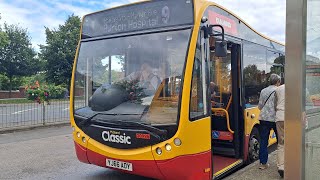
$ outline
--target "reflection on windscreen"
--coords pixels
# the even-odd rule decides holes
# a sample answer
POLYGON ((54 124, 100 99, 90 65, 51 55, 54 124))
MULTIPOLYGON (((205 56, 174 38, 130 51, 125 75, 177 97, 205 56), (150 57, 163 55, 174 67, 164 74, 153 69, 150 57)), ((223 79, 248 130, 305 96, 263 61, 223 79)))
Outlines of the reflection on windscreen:
POLYGON ((171 124, 177 121, 178 106, 182 75, 190 32, 190 30, 178 31, 143 35, 101 40, 96 41, 82 42, 79 53, 76 72, 75 91, 80 92, 86 97, 86 106, 76 110, 77 114, 88 117, 98 113, 118 115, 121 120, 141 121, 153 124, 171 124), (129 115, 131 118, 124 118, 129 115))

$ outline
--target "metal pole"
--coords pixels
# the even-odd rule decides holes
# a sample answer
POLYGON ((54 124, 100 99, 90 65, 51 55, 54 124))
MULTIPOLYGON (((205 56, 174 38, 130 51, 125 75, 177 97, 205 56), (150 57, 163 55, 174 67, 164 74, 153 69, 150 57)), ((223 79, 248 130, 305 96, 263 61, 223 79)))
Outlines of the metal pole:
POLYGON ((111 56, 109 56, 109 71, 108 69, 109 73, 109 76, 108 74, 109 78, 109 84, 113 83, 112 82, 112 74, 111 70, 112 72, 111 65, 111 56))
MULTIPOLYGON (((89 58, 87 58, 86 61, 86 66, 85 81, 85 97, 89 97, 89 92, 88 92, 90 80, 89 77, 90 74, 89 73, 90 68, 89 67, 89 58)), ((85 98, 85 105, 88 106, 88 98, 85 98)))
POLYGON ((42 117, 43 125, 47 124, 45 122, 45 106, 43 101, 42 106, 43 110, 42 117))
POLYGON ((304 120, 305 114, 305 72, 306 50, 306 0, 286 0, 286 57, 285 72, 285 82, 286 84, 285 89, 286 93, 285 108, 285 148, 284 146, 285 154, 285 179, 291 180, 296 179, 305 179, 305 124, 304 120))

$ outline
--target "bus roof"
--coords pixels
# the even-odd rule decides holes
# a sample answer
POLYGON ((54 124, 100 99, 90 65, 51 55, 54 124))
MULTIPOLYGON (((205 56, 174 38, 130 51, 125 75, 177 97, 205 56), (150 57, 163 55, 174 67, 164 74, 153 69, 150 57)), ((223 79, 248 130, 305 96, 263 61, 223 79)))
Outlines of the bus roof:
MULTIPOLYGON (((263 38, 278 44, 282 46, 285 46, 285 44, 270 38, 260 33, 253 28, 241 18, 231 11, 220 5, 214 2, 206 0, 193 0, 195 6, 200 6, 204 4, 202 3, 207 3, 207 5, 215 6, 230 14, 236 18, 249 28, 251 30, 255 33, 262 37, 263 38)), ((129 6, 136 4, 138 4, 148 2, 152 0, 142 0, 135 2, 126 4, 113 7, 102 10, 97 11, 87 14, 83 16, 82 21, 83 23, 84 18, 89 15, 105 11, 118 8, 129 6)))
MULTIPOLYGON (((241 18, 231 11, 220 5, 216 3, 210 1, 204 0, 199 0, 201 1, 208 2, 210 6, 211 5, 215 6, 232 15, 244 24, 254 32, 263 38, 264 38, 280 45, 285 46, 285 44, 278 41, 272 39, 260 33, 253 28, 241 18)), ((199 1, 197 0, 193 1, 196 3, 199 3, 199 1)))

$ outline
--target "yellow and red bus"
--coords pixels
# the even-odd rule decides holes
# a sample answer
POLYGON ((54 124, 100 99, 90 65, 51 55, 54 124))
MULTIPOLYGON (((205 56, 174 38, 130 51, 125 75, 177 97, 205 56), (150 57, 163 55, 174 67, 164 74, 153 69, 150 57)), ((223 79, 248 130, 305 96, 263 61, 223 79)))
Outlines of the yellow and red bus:
MULTIPOLYGON (((257 107, 260 91, 268 85, 268 78, 271 73, 281 73, 284 57, 284 45, 260 34, 233 13, 214 3, 202 0, 160 0, 140 2, 97 12, 84 16, 81 29, 81 36, 74 63, 71 88, 70 114, 76 153, 79 161, 129 173, 159 179, 211 179, 220 178, 235 168, 258 159, 259 149, 259 111, 257 107), (79 99, 75 95, 84 97, 83 105, 79 106, 79 99)), ((271 131, 269 144, 276 143, 276 138, 271 131)))

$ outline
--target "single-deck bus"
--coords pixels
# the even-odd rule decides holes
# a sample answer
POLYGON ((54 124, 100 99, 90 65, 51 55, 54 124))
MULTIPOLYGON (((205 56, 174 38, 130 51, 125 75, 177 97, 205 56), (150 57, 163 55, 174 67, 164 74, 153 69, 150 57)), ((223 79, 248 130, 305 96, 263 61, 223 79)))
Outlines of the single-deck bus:
MULTIPOLYGON (((259 111, 257 107, 260 91, 268 85, 268 78, 271 73, 283 74, 284 54, 284 45, 268 38, 255 31, 244 21, 231 12, 212 2, 201 0, 156 0, 136 3, 88 14, 82 19, 81 36, 74 63, 71 88, 70 110, 76 154, 80 161, 120 171, 158 179, 211 179, 220 178, 235 168, 258 159, 259 147, 259 111)), ((275 133, 271 130, 269 145, 276 142, 275 133)))

